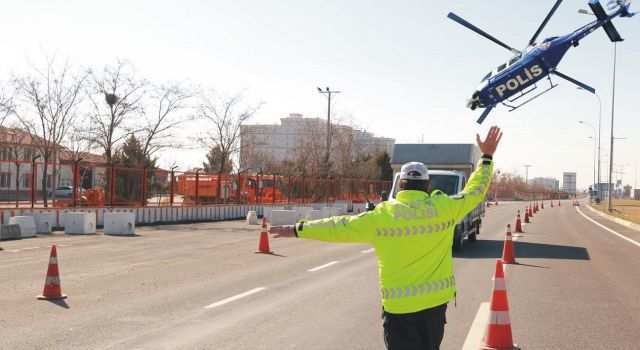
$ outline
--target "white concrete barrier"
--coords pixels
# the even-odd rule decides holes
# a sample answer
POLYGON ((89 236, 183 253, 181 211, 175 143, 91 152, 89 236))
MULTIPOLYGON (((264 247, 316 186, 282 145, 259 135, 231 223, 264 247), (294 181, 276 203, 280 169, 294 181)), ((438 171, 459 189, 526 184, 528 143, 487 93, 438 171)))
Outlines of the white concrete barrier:
POLYGON ((306 216, 306 220, 316 220, 324 218, 321 210, 309 209, 307 212, 306 216))
POLYGON ((293 225, 298 221, 297 217, 298 217, 296 212, 292 210, 272 210, 271 212, 270 225, 293 225))
POLYGON ((346 215, 347 213, 347 204, 345 203, 335 203, 333 206, 335 213, 334 215, 346 215))
POLYGON ((292 207, 292 210, 296 212, 298 220, 301 220, 306 218, 307 211, 312 209, 312 207, 292 207))
POLYGON ((128 212, 110 212, 104 214, 104 233, 108 235, 135 235, 135 214, 128 212))
POLYGON ((36 229, 35 219, 31 216, 15 216, 10 218, 9 225, 18 225, 20 228, 20 233, 22 238, 35 237, 37 232, 36 229))
POLYGON ((247 214, 246 219, 246 223, 250 225, 259 225, 257 214, 255 211, 249 211, 247 214))
POLYGON ((332 216, 335 214, 333 214, 334 212, 332 207, 322 207, 321 211, 323 216, 323 218, 327 218, 332 216))
POLYGON ((365 212, 366 208, 366 204, 364 203, 354 203, 353 206, 353 214, 357 215, 357 214, 365 212))
POLYGON ((52 228, 54 225, 54 218, 53 213, 49 212, 35 212, 33 213, 29 213, 25 215, 32 216, 35 222, 36 230, 38 234, 52 234, 52 228))
POLYGON ((282 210, 286 209, 284 207, 268 206, 264 206, 263 209, 263 216, 266 217, 268 222, 270 222, 271 212, 274 210, 282 210))
POLYGON ((91 213, 86 213, 70 212, 65 214, 63 219, 65 231, 66 234, 96 234, 96 229, 95 214, 91 213))

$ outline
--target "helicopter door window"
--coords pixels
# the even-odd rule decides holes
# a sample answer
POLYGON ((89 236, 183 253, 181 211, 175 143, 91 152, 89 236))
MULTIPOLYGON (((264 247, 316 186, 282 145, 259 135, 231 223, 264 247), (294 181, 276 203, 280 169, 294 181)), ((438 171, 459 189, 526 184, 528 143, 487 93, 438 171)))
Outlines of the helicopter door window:
POLYGON ((502 71, 506 68, 507 64, 505 63, 501 65, 497 68, 497 71, 498 73, 502 71))
POLYGON ((512 58, 514 59, 510 60, 508 65, 510 66, 517 62, 520 58, 519 57, 515 57, 517 58, 512 58))

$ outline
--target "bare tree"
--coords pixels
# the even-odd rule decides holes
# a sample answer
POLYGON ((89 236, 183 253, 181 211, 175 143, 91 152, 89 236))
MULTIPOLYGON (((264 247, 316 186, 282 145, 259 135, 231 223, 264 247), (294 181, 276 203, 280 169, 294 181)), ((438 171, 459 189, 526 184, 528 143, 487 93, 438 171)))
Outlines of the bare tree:
MULTIPOLYGON (((12 74, 11 82, 17 98, 21 105, 11 110, 31 137, 31 140, 39 151, 43 161, 42 192, 44 206, 48 207, 47 196, 47 179, 49 162, 56 162, 61 143, 77 116, 77 110, 83 99, 83 89, 88 74, 84 72, 78 73, 74 72, 68 61, 58 67, 55 63, 55 57, 46 57, 46 65, 42 70, 33 65, 34 74, 21 76, 12 74)), ((55 166, 52 178, 55 179, 55 166)))
POLYGON ((175 147, 176 145, 173 139, 175 129, 181 124, 194 120, 195 116, 192 112, 194 108, 187 102, 195 96, 191 90, 186 88, 180 83, 172 83, 168 84, 164 84, 154 87, 150 97, 149 107, 150 113, 144 113, 145 124, 141 126, 140 132, 141 136, 139 137, 143 144, 143 153, 145 157, 150 158, 160 149, 170 147, 175 147))
POLYGON ((6 89, 4 83, 0 89, 0 126, 4 126, 6 121, 9 116, 13 114, 13 112, 16 108, 14 101, 14 97, 12 94, 8 93, 6 89))
POLYGON ((92 139, 103 151, 108 163, 112 163, 117 145, 127 138, 131 133, 135 131, 133 119, 143 114, 142 100, 145 95, 148 81, 136 77, 133 67, 125 61, 118 61, 114 66, 107 65, 101 71, 90 71, 90 82, 88 89, 92 110, 89 116, 92 127, 90 131, 92 139))
POLYGON ((31 145, 27 142, 30 138, 29 134, 22 130, 20 122, 15 122, 9 127, 0 126, 0 150, 3 160, 10 160, 15 169, 15 176, 14 180, 16 195, 16 207, 18 207, 18 202, 19 198, 18 194, 20 187, 20 183, 21 179, 20 174, 20 169, 24 162, 24 158, 29 158, 32 153, 31 145))
MULTIPOLYGON (((231 97, 222 96, 214 91, 207 96, 203 96, 202 101, 198 108, 198 116, 207 122, 211 125, 210 131, 206 134, 200 137, 200 141, 205 147, 209 148, 213 145, 219 145, 220 149, 220 157, 223 159, 232 159, 240 150, 240 131, 243 124, 252 118, 262 105, 262 103, 257 103, 256 105, 244 104, 241 93, 231 97)), ((220 162, 217 172, 220 174, 231 171, 227 167, 225 162, 220 162)))

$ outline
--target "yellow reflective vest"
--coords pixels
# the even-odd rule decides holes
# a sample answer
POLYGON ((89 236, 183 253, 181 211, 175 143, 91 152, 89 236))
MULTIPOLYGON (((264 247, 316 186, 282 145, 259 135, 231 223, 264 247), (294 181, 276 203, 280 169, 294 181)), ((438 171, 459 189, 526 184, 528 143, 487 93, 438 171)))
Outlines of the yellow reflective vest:
POLYGON ((438 191, 430 195, 421 191, 406 190, 398 192, 396 199, 383 202, 372 211, 355 216, 336 216, 325 219, 301 222, 296 225, 298 237, 333 242, 347 242, 370 243, 374 246, 378 260, 382 302, 385 311, 398 314, 415 312, 444 304, 455 297, 456 287, 453 269, 452 248, 454 229, 457 223, 484 199, 492 177, 493 165, 491 160, 481 159, 477 168, 471 176, 463 191, 453 196, 448 196, 438 191))

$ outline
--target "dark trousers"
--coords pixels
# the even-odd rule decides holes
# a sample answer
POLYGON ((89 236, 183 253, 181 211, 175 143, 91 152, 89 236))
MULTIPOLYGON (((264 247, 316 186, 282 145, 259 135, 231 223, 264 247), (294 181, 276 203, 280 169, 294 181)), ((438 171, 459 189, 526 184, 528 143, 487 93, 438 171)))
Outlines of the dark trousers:
POLYGON ((392 350, 438 350, 444 334, 444 327, 446 323, 446 315, 447 303, 439 306, 419 311, 414 313, 402 314, 392 314, 383 310, 382 315, 384 331, 384 339, 387 349, 392 350))

